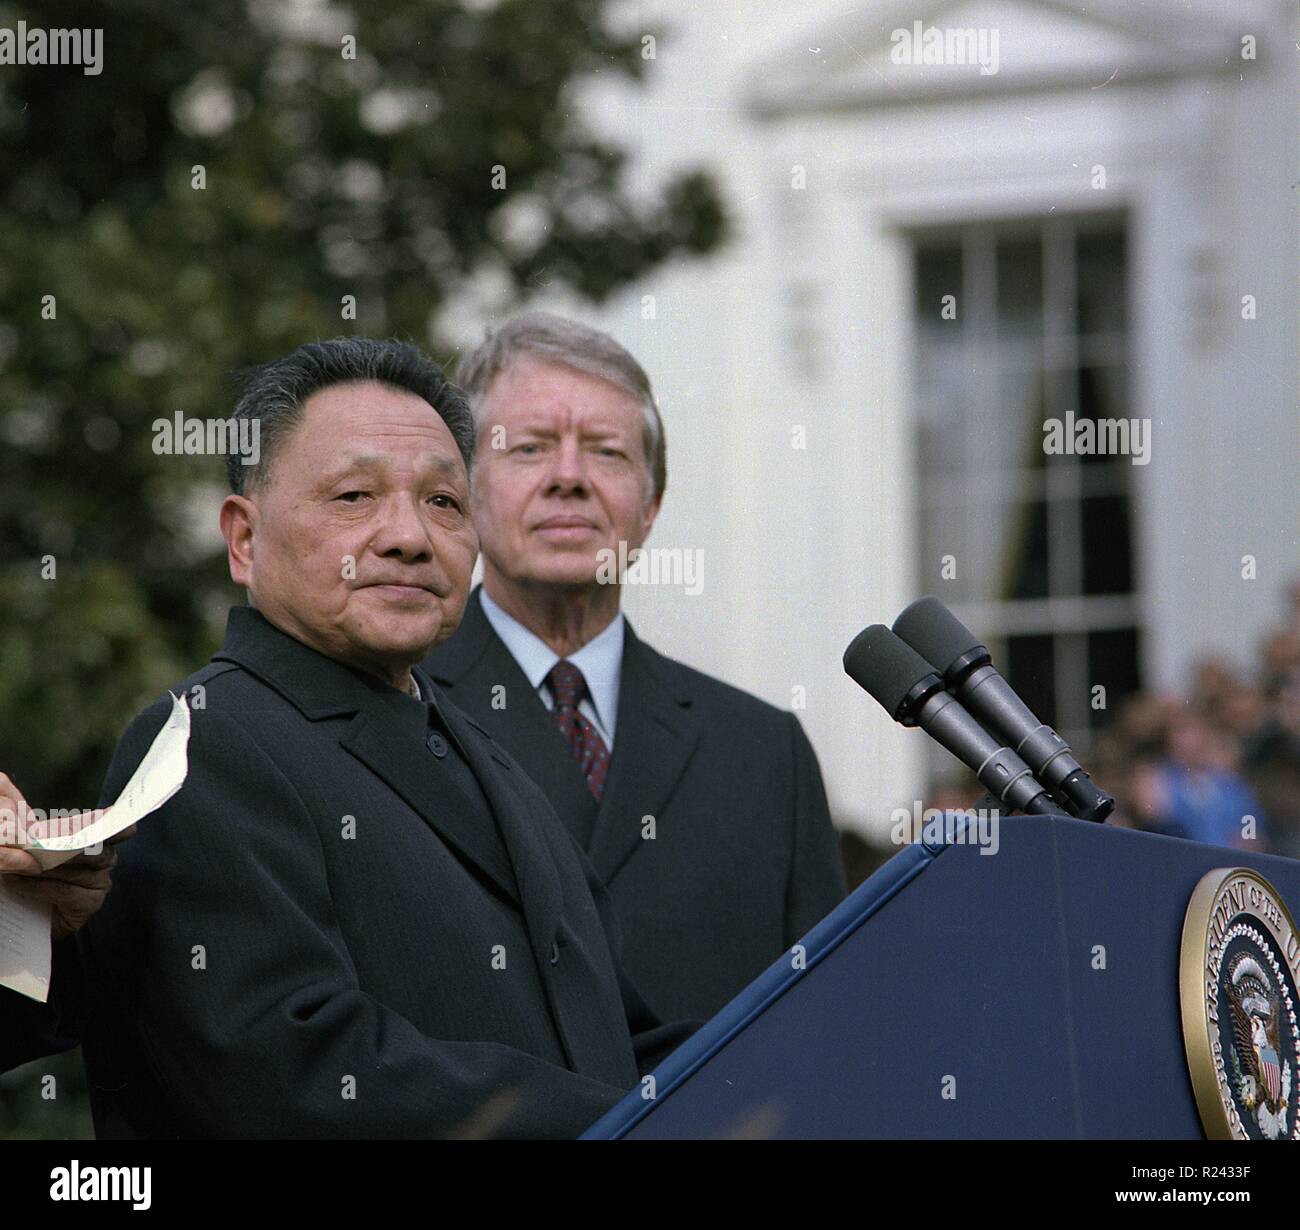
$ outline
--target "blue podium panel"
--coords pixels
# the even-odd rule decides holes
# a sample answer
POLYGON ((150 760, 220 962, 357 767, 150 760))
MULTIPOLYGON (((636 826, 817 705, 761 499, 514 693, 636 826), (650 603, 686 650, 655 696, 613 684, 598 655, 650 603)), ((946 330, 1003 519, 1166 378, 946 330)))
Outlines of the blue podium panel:
POLYGON ((1203 1135, 1187 1070, 1180 1020, 1178 963, 1184 913, 1200 876, 1216 867, 1249 866, 1270 880, 1286 900, 1300 905, 1300 862, 1058 818, 1015 817, 1002 820, 998 853, 984 856, 975 845, 905 848, 805 938, 803 963, 795 952, 776 963, 655 1071, 655 1088, 635 1090, 588 1131, 588 1138, 844 1138, 1032 1137, 1199 1138, 1203 1135))

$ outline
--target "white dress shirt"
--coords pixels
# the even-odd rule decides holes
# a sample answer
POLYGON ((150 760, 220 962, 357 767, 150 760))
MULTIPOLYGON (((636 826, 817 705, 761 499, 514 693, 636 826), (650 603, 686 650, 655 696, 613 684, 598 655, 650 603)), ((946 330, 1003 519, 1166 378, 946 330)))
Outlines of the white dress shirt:
MULTIPOLYGON (((587 694, 579 703, 579 710, 594 726, 612 754, 624 642, 624 617, 621 610, 606 628, 566 659, 581 671, 587 683, 587 694)), ((548 709, 553 709, 555 704, 545 677, 561 658, 545 642, 495 603, 484 588, 479 590, 480 597, 486 617, 548 709)))

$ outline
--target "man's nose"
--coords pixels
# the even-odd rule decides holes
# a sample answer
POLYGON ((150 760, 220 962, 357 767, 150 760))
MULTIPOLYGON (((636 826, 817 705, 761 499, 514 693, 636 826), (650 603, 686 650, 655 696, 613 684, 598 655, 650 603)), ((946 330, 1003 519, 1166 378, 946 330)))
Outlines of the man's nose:
POLYGON ((586 490, 588 486, 585 455, 576 439, 568 437, 562 439, 559 448, 555 450, 549 477, 551 489, 565 491, 586 490))
POLYGON ((421 512, 419 500, 414 497, 395 497, 384 502, 381 512, 381 521, 372 540, 373 549, 381 556, 395 555, 408 560, 425 560, 432 556, 432 544, 427 523, 421 512))

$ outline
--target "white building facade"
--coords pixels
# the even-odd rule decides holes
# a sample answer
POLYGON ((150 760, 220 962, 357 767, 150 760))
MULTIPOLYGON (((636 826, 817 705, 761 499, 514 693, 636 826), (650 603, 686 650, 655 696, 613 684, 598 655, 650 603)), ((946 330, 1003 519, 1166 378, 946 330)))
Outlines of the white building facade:
POLYGON ((986 639, 1027 695, 1082 750, 1099 722, 1096 687, 1107 704, 1131 688, 1182 689, 1195 656, 1208 650, 1248 665, 1300 565, 1297 404, 1296 16, 1291 3, 1145 3, 781 4, 643 5, 623 16, 655 38, 647 89, 602 85, 586 101, 592 124, 635 151, 634 175, 652 186, 672 167, 705 164, 718 179, 736 226, 731 245, 708 261, 666 269, 600 310, 550 302, 612 331, 643 361, 656 385, 669 437, 669 493, 651 545, 700 553, 702 592, 664 584, 629 589, 625 605, 640 632, 660 649, 798 712, 818 750, 837 822, 881 839, 893 809, 923 799, 933 762, 922 735, 899 729, 843 675, 839 658, 853 634, 927 591, 944 599, 986 639), (1043 450, 1051 424, 1131 424, 1120 455, 1055 455, 1043 450))

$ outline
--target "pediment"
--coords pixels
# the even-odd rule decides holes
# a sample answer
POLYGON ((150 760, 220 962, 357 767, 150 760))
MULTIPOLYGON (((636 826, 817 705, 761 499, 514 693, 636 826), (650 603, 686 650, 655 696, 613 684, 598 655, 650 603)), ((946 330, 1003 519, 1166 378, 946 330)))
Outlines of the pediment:
POLYGON ((809 28, 804 37, 764 61, 749 78, 749 102, 762 116, 890 106, 1049 89, 1101 89, 1113 84, 1226 71, 1238 60, 1242 25, 1210 10, 1200 12, 1162 0, 1148 4, 1058 0, 938 0, 928 7, 888 0, 859 8, 809 28))

